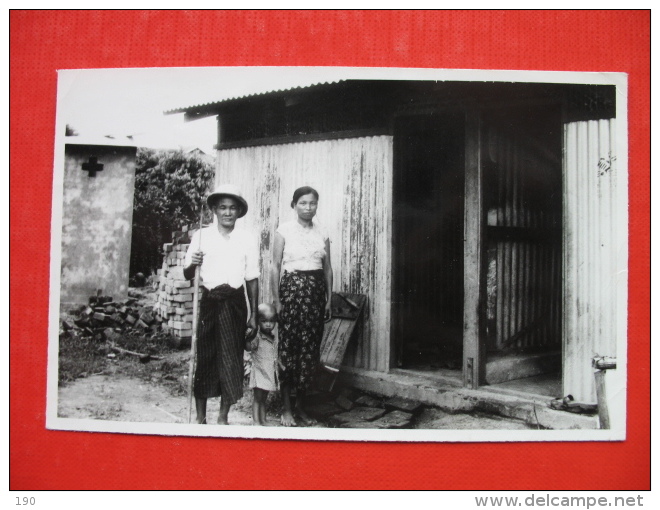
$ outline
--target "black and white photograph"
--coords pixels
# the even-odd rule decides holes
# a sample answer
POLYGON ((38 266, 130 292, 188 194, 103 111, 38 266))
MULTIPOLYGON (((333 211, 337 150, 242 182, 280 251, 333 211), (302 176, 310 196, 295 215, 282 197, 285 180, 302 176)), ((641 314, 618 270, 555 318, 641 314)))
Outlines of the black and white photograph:
POLYGON ((628 215, 627 76, 622 73, 311 67, 206 68, 59 70, 53 192, 47 415, 48 429, 218 437, 379 441, 618 441, 626 439, 628 215))

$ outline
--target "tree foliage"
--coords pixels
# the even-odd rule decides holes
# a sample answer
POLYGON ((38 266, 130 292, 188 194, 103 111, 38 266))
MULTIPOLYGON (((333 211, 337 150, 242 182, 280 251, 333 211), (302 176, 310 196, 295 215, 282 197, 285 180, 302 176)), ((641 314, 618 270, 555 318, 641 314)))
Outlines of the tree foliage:
POLYGON ((138 147, 136 163, 136 175, 133 216, 133 227, 131 253, 131 275, 141 272, 148 276, 162 265, 162 244, 172 241, 172 232, 178 230, 184 225, 193 225, 198 223, 202 202, 212 186, 214 179, 213 165, 199 156, 181 151, 160 151, 138 147))

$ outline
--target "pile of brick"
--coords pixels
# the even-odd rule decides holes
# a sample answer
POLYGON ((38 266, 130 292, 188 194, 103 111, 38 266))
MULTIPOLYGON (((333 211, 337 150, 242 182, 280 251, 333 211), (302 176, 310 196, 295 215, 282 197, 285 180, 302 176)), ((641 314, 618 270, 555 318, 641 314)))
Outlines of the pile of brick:
POLYGON ((92 336, 100 341, 106 340, 110 336, 114 337, 114 333, 132 330, 152 334, 156 333, 161 329, 160 320, 154 314, 151 306, 145 306, 139 305, 136 299, 130 298, 121 302, 115 302, 111 296, 102 296, 100 291, 94 296, 90 296, 89 303, 72 312, 69 317, 62 321, 63 332, 76 331, 85 336, 92 336))
POLYGON ((162 322, 163 330, 167 332, 178 341, 179 345, 189 344, 192 336, 193 326, 193 300, 194 290, 192 282, 185 279, 183 272, 185 255, 193 232, 184 226, 180 231, 173 233, 173 242, 163 244, 164 258, 162 268, 158 271, 159 281, 159 290, 154 312, 162 322))

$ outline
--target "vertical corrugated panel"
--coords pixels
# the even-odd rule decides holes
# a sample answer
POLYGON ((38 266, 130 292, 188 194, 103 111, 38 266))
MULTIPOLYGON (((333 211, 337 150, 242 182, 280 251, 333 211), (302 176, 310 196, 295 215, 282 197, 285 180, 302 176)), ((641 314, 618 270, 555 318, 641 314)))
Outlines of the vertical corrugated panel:
POLYGON ((368 298, 367 318, 361 340, 347 361, 356 366, 373 370, 388 371, 390 350, 391 236, 392 169, 392 137, 381 136, 243 148, 218 151, 216 182, 231 182, 241 187, 250 205, 249 213, 240 222, 261 236, 262 300, 270 300, 272 296, 269 277, 272 257, 272 240, 278 223, 296 219, 290 205, 294 190, 303 185, 313 186, 320 194, 319 207, 316 220, 328 231, 331 242, 331 257, 334 275, 334 290, 366 294, 368 298))
POLYGON ((519 229, 528 233, 529 239, 495 241, 490 245, 495 248, 494 258, 497 274, 493 278, 496 296, 490 298, 495 304, 495 322, 493 334, 489 336, 489 350, 521 349, 540 347, 559 348, 561 341, 561 291, 559 285, 561 257, 561 246, 559 240, 553 242, 552 231, 559 227, 560 199, 550 200, 546 197, 555 189, 559 195, 559 164, 549 159, 546 154, 528 144, 524 134, 500 131, 492 127, 488 134, 490 156, 495 163, 489 171, 495 172, 496 188, 492 191, 494 201, 489 219, 489 226, 519 229))
POLYGON ((260 301, 270 300, 270 281, 262 275, 269 275, 271 254, 274 231, 279 219, 279 177, 277 169, 272 160, 272 151, 270 147, 257 147, 249 149, 236 149, 219 152, 216 173, 216 184, 229 183, 237 185, 242 191, 249 205, 248 214, 237 222, 238 226, 246 227, 259 236, 260 244, 262 277, 260 281, 260 301))
POLYGON ((566 123, 564 130, 564 283, 563 287, 564 327, 564 394, 572 394, 578 401, 595 402, 594 377, 590 359, 595 356, 617 356, 617 341, 625 332, 625 302, 619 296, 625 295, 627 256, 626 230, 627 226, 626 185, 623 169, 617 162, 615 139, 615 119, 566 123))

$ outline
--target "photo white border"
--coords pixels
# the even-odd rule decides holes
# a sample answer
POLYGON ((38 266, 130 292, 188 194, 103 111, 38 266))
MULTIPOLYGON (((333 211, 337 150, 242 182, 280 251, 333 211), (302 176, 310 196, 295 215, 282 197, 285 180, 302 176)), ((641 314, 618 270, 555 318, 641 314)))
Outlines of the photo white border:
MULTIPOLYGON (((56 430, 121 433, 152 435, 240 438, 259 439, 395 442, 491 442, 608 441, 625 439, 625 420, 620 420, 624 428, 605 430, 503 430, 367 429, 259 427, 238 425, 216 426, 185 424, 130 422, 62 418, 57 416, 58 402, 58 358, 63 188, 65 131, 66 120, 62 105, 66 98, 61 86, 61 74, 58 83, 51 228, 50 290, 46 428, 56 430)), ((218 67, 214 68, 166 68, 173 73, 197 70, 213 70, 234 77, 244 74, 248 79, 256 73, 273 74, 289 73, 293 75, 309 76, 304 86, 325 82, 350 79, 375 80, 417 80, 538 83, 604 85, 617 86, 616 116, 617 120, 617 168, 626 178, 619 181, 625 185, 625 196, 628 197, 628 103, 627 74, 618 72, 600 73, 557 71, 458 70, 442 69, 322 67, 218 67)), ((612 390, 623 397, 610 412, 626 412, 627 366, 627 335, 617 346, 617 368, 623 375, 617 378, 619 385, 612 390)), ((626 307, 620 311, 627 332, 628 267, 624 287, 626 295, 626 307)), ((628 247, 628 214, 618 217, 623 223, 624 241, 628 247)), ((88 72, 121 73, 136 69, 93 69, 88 72)), ((59 73, 85 73, 85 70, 64 70, 59 73)), ((141 68, 142 71, 160 70, 165 68, 141 68)), ((191 104, 172 105, 186 108, 191 104)), ((267 88, 263 92, 274 90, 267 88)))

